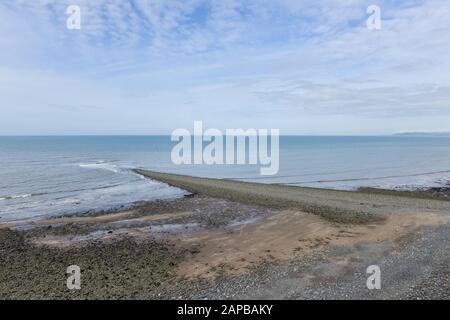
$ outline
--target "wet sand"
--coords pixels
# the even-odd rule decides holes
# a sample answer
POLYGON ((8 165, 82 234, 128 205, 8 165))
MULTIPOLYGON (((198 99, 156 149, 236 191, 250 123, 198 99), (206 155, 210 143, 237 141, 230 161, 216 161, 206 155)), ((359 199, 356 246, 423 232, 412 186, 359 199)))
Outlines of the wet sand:
POLYGON ((140 174, 186 189, 194 194, 181 199, 144 203, 126 211, 19 222, 0 225, 0 298, 7 299, 21 298, 30 299, 108 299, 245 298, 334 299, 357 298, 395 298, 412 299, 416 297, 446 299, 448 292, 448 270, 450 239, 450 202, 436 199, 365 191, 351 192, 257 184, 165 174, 139 170, 140 174), (366 289, 365 268, 372 264, 388 265, 389 274, 382 290, 375 292, 366 289), (73 264, 80 265, 82 272, 82 290, 69 291, 66 287, 66 267, 73 264), (432 242, 433 249, 422 248, 426 241, 432 242), (388 264, 389 258, 397 262, 388 264))

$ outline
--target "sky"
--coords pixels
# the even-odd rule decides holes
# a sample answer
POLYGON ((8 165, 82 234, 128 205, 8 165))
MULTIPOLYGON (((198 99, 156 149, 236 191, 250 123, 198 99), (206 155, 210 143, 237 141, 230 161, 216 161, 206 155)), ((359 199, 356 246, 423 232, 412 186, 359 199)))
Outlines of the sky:
POLYGON ((194 120, 202 120, 205 128, 277 128, 283 134, 322 135, 380 135, 412 131, 450 131, 450 3, 446 0, 404 0, 400 1, 350 0, 86 0, 2 0, 0 4, 0 135, 121 134, 169 134, 178 127, 192 130, 194 120), (368 5, 378 5, 381 15, 381 28, 373 31, 366 26, 368 5), (71 4, 81 8, 81 29, 67 29, 67 10, 71 4))

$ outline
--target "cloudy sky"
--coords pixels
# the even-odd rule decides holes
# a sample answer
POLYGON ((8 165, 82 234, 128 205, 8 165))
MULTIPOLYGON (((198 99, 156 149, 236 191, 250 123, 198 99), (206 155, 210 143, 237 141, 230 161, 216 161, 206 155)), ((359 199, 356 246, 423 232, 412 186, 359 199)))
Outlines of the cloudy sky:
POLYGON ((450 5, 448 0, 404 0, 400 1, 350 0, 94 0, 1 0, 0 8, 0 134, 165 134, 179 128, 192 128, 194 120, 203 120, 206 127, 225 128, 279 128, 282 134, 357 135, 387 134, 405 131, 450 131, 450 5), (68 5, 78 5, 81 9, 81 30, 69 30, 66 26, 68 5), (368 5, 380 6, 382 22, 380 30, 369 30, 366 25, 368 5))

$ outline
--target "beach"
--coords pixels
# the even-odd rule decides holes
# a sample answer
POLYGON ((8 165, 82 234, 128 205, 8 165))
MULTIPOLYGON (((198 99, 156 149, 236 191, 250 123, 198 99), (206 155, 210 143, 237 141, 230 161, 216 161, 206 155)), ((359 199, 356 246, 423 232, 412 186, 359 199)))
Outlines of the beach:
POLYGON ((446 200, 445 191, 417 194, 376 190, 346 191, 251 183, 222 179, 211 179, 163 173, 136 169, 137 174, 186 190, 184 198, 141 202, 130 208, 40 219, 31 219, 0 224, 0 299, 198 299, 392 299, 449 299, 450 201, 446 200), (382 273, 382 290, 368 290, 366 284, 366 267, 378 264, 382 273), (66 267, 77 264, 81 270, 81 290, 68 290, 66 286, 66 267))
MULTIPOLYGON (((239 315, 275 317, 292 310, 278 303, 257 303, 258 299, 303 300, 395 300, 450 299, 450 72, 449 53, 450 2, 437 0, 363 1, 295 1, 291 0, 253 1, 158 0, 34 1, 0 0, 0 97, 0 300, 52 300, 172 300, 173 309, 158 301, 146 310, 181 317, 239 315), (187 303, 191 299, 220 300, 213 303, 187 303)), ((296 302, 294 312, 303 312, 296 302)))

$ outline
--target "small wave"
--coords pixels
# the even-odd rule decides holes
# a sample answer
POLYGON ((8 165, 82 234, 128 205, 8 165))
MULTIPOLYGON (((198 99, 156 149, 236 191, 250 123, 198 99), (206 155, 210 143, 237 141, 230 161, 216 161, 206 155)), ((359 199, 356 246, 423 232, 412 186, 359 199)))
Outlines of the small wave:
POLYGON ((26 198, 31 197, 35 194, 23 194, 19 195, 15 195, 7 196, 0 197, 0 200, 8 200, 22 198, 26 198))
POLYGON ((93 169, 97 169, 110 171, 116 173, 120 172, 120 168, 116 165, 106 162, 97 162, 95 163, 83 163, 79 164, 79 167, 84 168, 93 169))

